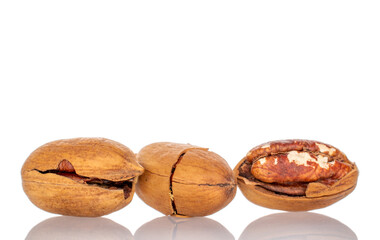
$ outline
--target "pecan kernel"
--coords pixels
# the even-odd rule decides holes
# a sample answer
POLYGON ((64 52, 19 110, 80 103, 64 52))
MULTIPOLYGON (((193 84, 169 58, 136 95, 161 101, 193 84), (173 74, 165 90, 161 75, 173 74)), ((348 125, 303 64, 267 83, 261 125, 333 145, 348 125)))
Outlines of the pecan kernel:
POLYGON ((314 154, 306 152, 292 151, 288 153, 284 153, 277 155, 265 157, 261 158, 252 165, 251 172, 255 178, 261 181, 269 183, 282 183, 307 182, 311 182, 326 179, 339 179, 345 175, 351 170, 351 166, 338 160, 328 161, 328 157, 321 154, 314 154))

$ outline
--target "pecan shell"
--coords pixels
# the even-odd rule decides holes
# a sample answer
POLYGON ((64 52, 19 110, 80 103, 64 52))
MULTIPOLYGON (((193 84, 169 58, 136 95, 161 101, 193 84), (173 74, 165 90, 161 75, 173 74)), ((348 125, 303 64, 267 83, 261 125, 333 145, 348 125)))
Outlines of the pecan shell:
POLYGON ((143 168, 137 163, 135 155, 129 148, 117 142, 102 138, 77 138, 73 139, 58 140, 48 143, 38 148, 28 157, 21 170, 23 189, 26 194, 33 204, 46 211, 63 215, 92 217, 105 215, 120 209, 129 204, 132 199, 138 177, 143 172, 143 168))
POLYGON ((164 142, 159 142, 148 145, 141 149, 137 156, 138 162, 144 167, 145 171, 140 177, 136 188, 136 192, 143 201, 150 206, 166 215, 183 216, 189 217, 209 215, 218 211, 230 203, 236 194, 236 179, 231 169, 226 161, 220 156, 203 148, 187 144, 183 144, 164 142))
POLYGON ((356 165, 349 161, 344 153, 330 145, 315 141, 307 140, 282 140, 265 143, 258 146, 249 151, 245 158, 237 165, 234 171, 237 176, 239 186, 248 199, 263 206, 271 208, 287 210, 308 210, 327 206, 340 199, 352 192, 356 185, 358 173, 356 165))

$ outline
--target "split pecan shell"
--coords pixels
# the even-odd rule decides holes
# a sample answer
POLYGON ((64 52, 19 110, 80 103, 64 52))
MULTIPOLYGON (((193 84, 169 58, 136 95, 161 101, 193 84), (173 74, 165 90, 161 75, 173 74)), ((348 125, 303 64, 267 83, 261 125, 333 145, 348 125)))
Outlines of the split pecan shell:
POLYGON ((76 138, 53 141, 38 148, 28 157, 21 170, 23 189, 26 194, 33 204, 46 211, 64 215, 93 217, 105 215, 120 209, 129 204, 132 199, 138 177, 143 172, 143 168, 137 163, 135 155, 129 148, 117 142, 103 138, 76 138))
POLYGON ((354 190, 358 176, 358 170, 355 164, 349 161, 345 154, 338 149, 330 145, 316 141, 306 140, 280 140, 266 143, 253 148, 238 164, 234 170, 238 180, 238 184, 244 195, 251 201, 259 205, 270 208, 293 211, 300 211, 316 209, 328 206, 343 198, 354 190))

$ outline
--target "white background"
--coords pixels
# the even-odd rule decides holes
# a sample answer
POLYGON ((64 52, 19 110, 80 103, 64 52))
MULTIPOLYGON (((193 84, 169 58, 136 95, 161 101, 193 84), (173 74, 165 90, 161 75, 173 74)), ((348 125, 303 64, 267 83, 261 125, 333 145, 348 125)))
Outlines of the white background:
MULTIPOLYGON (((360 172, 357 189, 343 200, 327 208, 314 211, 338 220, 350 228, 361 239, 375 239, 377 235, 379 209, 377 184, 380 169, 379 158, 379 127, 380 5, 378 1, 303 1, 118 1, 71 1, 35 1, 1 0, 0 5, 0 99, 1 202, 2 239, 23 239, 36 224, 55 215, 40 210, 31 203, 22 190, 20 172, 23 162, 34 149, 47 142, 63 138, 84 137, 105 137, 121 142, 137 153, 144 145, 159 141, 189 143, 208 148, 224 157, 233 168, 251 148, 266 141, 293 138, 313 139, 331 144, 346 153, 350 160, 356 162, 360 172)), ((222 224, 237 240, 247 225, 258 218, 277 212, 251 204, 238 190, 235 200, 224 209, 208 217, 222 224)), ((128 228, 133 234, 141 225, 163 215, 144 204, 136 194, 132 203, 125 208, 106 217, 128 228)))

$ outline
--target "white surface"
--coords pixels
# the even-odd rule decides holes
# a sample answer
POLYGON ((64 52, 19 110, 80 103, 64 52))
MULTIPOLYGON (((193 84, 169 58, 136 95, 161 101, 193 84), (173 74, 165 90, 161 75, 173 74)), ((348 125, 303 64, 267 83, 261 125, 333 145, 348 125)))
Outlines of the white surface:
MULTIPOLYGON (((345 199, 327 208, 314 211, 339 221, 349 228, 361 239, 372 239, 378 235, 376 217, 379 213, 377 184, 380 169, 379 158, 379 114, 380 18, 378 1, 189 1, 185 2, 171 1, 6 1, 0 1, 0 139, 2 178, 1 205, 2 239, 24 239, 34 226, 55 215, 44 212, 33 205, 22 191, 20 171, 23 162, 34 149, 47 142, 64 138, 101 136, 121 142, 137 152, 145 145, 158 141, 189 143, 207 147, 224 157, 232 167, 254 146, 271 140, 293 138, 315 139, 332 145, 340 149, 359 166, 360 174, 357 189, 345 199)), ((208 218, 220 223, 237 239, 251 222, 268 215, 279 212, 253 205, 238 192, 236 198, 229 206, 208 218)), ((146 205, 136 196, 129 206, 106 217, 128 229, 133 235, 143 224, 163 216, 146 205)))

